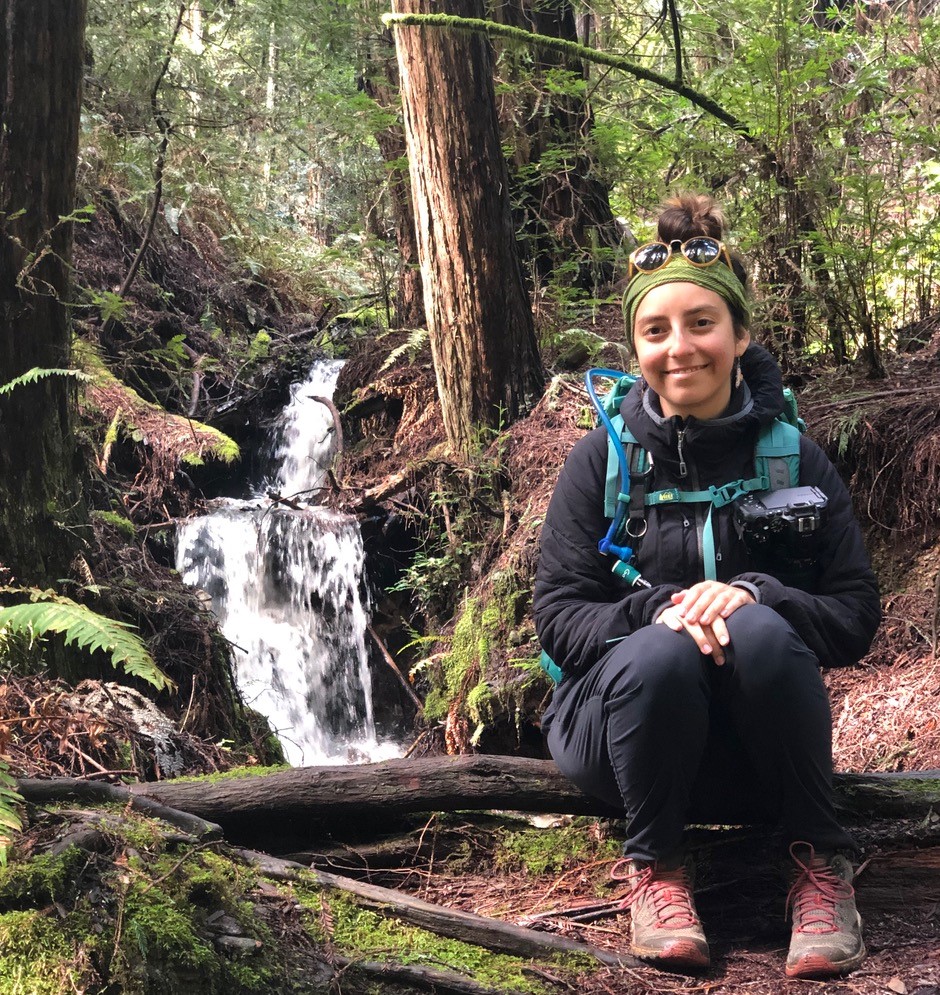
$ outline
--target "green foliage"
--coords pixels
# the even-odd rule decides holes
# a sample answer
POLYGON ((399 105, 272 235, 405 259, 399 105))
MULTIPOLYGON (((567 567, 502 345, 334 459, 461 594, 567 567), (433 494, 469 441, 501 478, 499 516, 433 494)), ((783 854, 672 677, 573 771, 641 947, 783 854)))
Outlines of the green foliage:
POLYGON ((110 322, 123 322, 127 319, 128 309, 128 301, 116 293, 107 289, 101 290, 89 288, 85 291, 92 305, 98 308, 101 320, 103 324, 110 322))
MULTIPOLYGON (((11 774, 8 765, 0 759, 0 868, 6 868, 7 864, 8 850, 12 842, 11 833, 22 831, 22 821, 19 814, 18 807, 24 803, 22 796, 18 793, 16 781, 11 774)), ((3 878, 0 876, 0 894, 2 894, 3 878)))
POLYGON ((171 688, 174 684, 157 666, 143 643, 127 624, 101 615, 84 606, 51 592, 30 589, 31 602, 0 608, 0 641, 9 632, 24 632, 37 639, 49 633, 64 633, 66 645, 74 645, 92 652, 100 650, 108 654, 112 666, 161 690, 171 688))
POLYGON ((498 709, 506 706, 508 693, 495 671, 495 663, 504 657, 509 634, 517 622, 518 605, 521 595, 515 575, 507 570, 494 575, 492 588, 484 605, 479 599, 466 594, 447 649, 429 664, 426 660, 418 665, 431 685, 425 700, 424 714, 429 721, 443 720, 454 706, 475 724, 470 743, 475 745, 498 709))
POLYGON ((0 396, 11 393, 17 388, 53 376, 61 376, 83 382, 91 380, 90 376, 77 369, 48 369, 32 368, 27 372, 0 386, 0 396))
POLYGON ((40 906, 63 900, 67 889, 75 884, 75 878, 86 857, 78 847, 70 846, 59 854, 43 853, 31 856, 29 860, 5 865, 0 871, 0 907, 21 906, 29 900, 40 906))
POLYGON ((406 357, 410 365, 418 355, 426 346, 429 340, 429 334, 428 329, 411 329, 406 340, 390 352, 380 368, 381 373, 394 366, 402 357, 406 357))

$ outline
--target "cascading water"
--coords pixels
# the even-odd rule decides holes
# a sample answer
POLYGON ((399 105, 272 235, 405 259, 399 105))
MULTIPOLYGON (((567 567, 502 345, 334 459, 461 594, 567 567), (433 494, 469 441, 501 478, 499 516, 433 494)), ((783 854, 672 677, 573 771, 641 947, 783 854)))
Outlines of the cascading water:
POLYGON ((211 514, 182 522, 177 536, 177 567, 185 583, 206 590, 225 636, 234 644, 239 688, 248 703, 270 719, 292 764, 339 763, 398 755, 399 747, 376 741, 366 645, 368 607, 363 584, 364 553, 357 521, 314 505, 298 510, 270 503, 263 495, 269 490, 302 501, 311 499, 325 478, 332 450, 333 426, 331 411, 315 397, 331 396, 341 363, 317 363, 304 383, 293 386, 291 399, 275 426, 267 452, 276 474, 255 489, 255 497, 247 500, 217 500, 211 514))

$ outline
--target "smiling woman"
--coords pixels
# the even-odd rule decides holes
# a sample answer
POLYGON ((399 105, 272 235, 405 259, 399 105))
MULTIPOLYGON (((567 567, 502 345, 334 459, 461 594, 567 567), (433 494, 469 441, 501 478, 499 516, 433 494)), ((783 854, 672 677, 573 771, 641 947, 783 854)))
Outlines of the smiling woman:
POLYGON ((683 197, 669 205, 659 222, 659 240, 635 250, 623 307, 642 377, 620 405, 630 471, 629 514, 622 533, 609 538, 630 562, 615 574, 597 546, 610 527, 604 514, 608 467, 606 431, 600 427, 577 443, 562 471, 544 524, 534 603, 539 640, 564 675, 542 720, 549 747, 558 767, 583 790, 619 808, 626 815, 625 859, 614 872, 628 887, 621 904, 630 912, 632 952, 670 969, 697 970, 709 965, 709 948, 693 901, 691 869, 682 846, 686 822, 769 822, 781 828, 783 850, 792 857, 790 902, 794 927, 785 971, 788 977, 819 977, 850 972, 866 955, 845 851, 854 845, 837 820, 832 800, 831 713, 818 667, 853 664, 867 652, 881 613, 877 588, 845 487, 824 454, 804 436, 789 451, 796 462, 782 483, 776 470, 758 469, 755 450, 773 433, 784 406, 781 373, 767 351, 750 343, 744 269, 722 242, 722 218, 709 198, 683 197), (744 500, 780 501, 797 482, 827 506, 811 544, 753 538, 742 523, 744 500))

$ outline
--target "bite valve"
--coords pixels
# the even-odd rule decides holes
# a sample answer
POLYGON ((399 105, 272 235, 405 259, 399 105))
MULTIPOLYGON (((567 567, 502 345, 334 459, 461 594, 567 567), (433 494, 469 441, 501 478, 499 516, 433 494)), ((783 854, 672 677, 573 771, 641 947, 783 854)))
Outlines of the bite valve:
POLYGON ((648 588, 652 586, 647 581, 643 579, 640 573, 635 567, 619 558, 612 566, 612 573, 628 582, 631 586, 648 588))

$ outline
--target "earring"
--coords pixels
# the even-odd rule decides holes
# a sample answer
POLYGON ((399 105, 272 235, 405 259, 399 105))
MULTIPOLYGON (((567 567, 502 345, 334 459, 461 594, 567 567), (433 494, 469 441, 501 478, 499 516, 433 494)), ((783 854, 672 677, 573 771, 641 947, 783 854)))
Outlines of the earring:
POLYGON ((740 357, 735 357, 732 372, 732 382, 735 387, 739 387, 743 381, 743 374, 741 368, 740 357))

